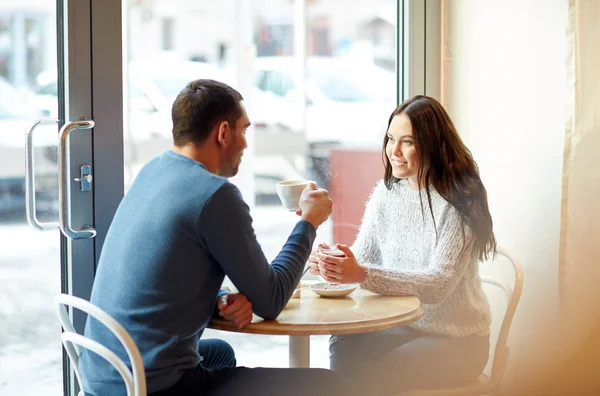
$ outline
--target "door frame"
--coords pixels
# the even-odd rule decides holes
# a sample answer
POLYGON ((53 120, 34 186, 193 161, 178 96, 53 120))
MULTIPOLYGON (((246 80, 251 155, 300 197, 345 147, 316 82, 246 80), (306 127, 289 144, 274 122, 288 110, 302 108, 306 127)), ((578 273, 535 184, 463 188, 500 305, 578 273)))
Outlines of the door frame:
MULTIPOLYGON (((59 60, 59 117, 61 125, 68 121, 90 119, 96 122, 92 132, 82 132, 71 137, 71 176, 79 175, 81 164, 92 164, 93 186, 91 193, 82 193, 73 188, 71 198, 72 226, 92 225, 97 231, 96 238, 77 240, 61 237, 63 248, 68 264, 65 269, 69 280, 63 287, 63 291, 89 300, 96 267, 108 228, 124 191, 123 156, 123 91, 121 17, 121 0, 57 0, 59 6, 66 5, 62 13, 60 7, 57 13, 59 19, 59 60)), ((80 331, 85 319, 75 315, 75 328, 80 331)))
MULTIPOLYGON (((106 233, 124 191, 123 160, 123 97, 121 16, 121 0, 57 0, 57 57, 59 116, 60 127, 67 122, 86 119, 95 121, 94 129, 74 134, 69 144, 71 178, 79 177, 81 164, 92 165, 93 185, 91 192, 81 192, 72 183, 71 196, 71 223, 75 229, 89 224, 97 230, 96 238, 75 240, 60 236, 61 254, 61 292, 66 293, 89 300, 96 268, 106 233)), ((76 395, 79 389, 67 357, 63 350, 63 390, 65 395, 76 395)), ((86 316, 82 312, 70 312, 76 331, 83 332, 86 316)))

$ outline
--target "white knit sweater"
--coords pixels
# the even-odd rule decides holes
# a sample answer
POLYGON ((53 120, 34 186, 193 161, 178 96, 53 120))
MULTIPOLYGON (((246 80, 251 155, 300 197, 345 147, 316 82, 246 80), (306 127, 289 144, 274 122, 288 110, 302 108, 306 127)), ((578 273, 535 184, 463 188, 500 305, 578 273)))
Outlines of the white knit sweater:
POLYGON ((394 184, 389 191, 381 181, 376 185, 367 203, 361 227, 352 248, 358 262, 367 266, 367 275, 361 287, 382 295, 417 296, 423 304, 424 317, 410 326, 416 329, 432 333, 459 337, 475 334, 488 336, 490 329, 490 307, 481 286, 477 260, 472 252, 472 233, 466 225, 464 239, 458 211, 432 188, 430 188, 433 212, 437 231, 437 238, 425 191, 421 191, 422 207, 419 198, 419 192, 409 189, 407 180, 403 179, 394 184))

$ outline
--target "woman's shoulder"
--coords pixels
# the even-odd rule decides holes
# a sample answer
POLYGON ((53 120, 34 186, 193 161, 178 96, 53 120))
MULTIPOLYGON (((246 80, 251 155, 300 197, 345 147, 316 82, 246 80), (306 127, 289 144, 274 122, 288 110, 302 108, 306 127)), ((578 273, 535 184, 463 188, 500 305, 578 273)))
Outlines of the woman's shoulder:
POLYGON ((441 195, 437 194, 439 198, 434 201, 432 199, 432 204, 435 215, 437 226, 443 232, 455 233, 459 229, 461 233, 465 232, 470 236, 470 227, 463 221, 463 217, 457 208, 455 207, 441 195))
MULTIPOLYGON (((400 202, 414 202, 418 203, 421 199, 426 206, 427 204, 427 194, 423 191, 419 192, 419 191, 410 190, 407 179, 396 179, 388 181, 381 179, 373 187, 369 196, 369 201, 381 202, 382 201, 394 200, 400 202)), ((446 201, 436 192, 434 188, 430 188, 430 194, 433 204, 444 204, 446 201)))
POLYGON ((390 197, 397 193, 396 188, 396 183, 386 184, 385 180, 379 179, 372 188, 368 197, 367 202, 376 203, 387 201, 390 197))
MULTIPOLYGON (((393 197, 398 198, 402 201, 406 201, 418 203, 422 202, 424 206, 428 206, 428 198, 426 190, 417 191, 410 189, 407 179, 398 179, 388 182, 382 179, 373 186, 369 195, 368 201, 372 201, 376 202, 385 201, 393 197)), ((441 211, 452 211, 454 208, 444 197, 440 195, 434 187, 430 185, 429 190, 429 195, 431 199, 431 203, 434 210, 437 209, 441 211)))
POLYGON ((384 180, 378 180, 373 186, 370 191, 369 195, 364 203, 365 207, 365 213, 371 213, 373 214, 380 211, 385 206, 388 199, 387 197, 389 193, 388 189, 385 184, 384 180))
POLYGON ((387 190, 387 188, 383 179, 379 179, 372 188, 371 191, 371 196, 374 195, 380 195, 387 190))

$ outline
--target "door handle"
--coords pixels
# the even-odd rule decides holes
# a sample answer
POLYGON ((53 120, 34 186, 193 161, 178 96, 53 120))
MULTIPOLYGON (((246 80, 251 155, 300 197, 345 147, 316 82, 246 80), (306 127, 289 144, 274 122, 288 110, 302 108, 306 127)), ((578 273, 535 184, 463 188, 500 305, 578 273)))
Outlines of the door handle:
POLYGON ((75 230, 71 228, 71 216, 70 212, 71 204, 71 187, 72 181, 70 173, 70 151, 69 138, 71 133, 78 130, 88 130, 93 128, 95 124, 92 120, 84 120, 65 123, 59 132, 58 161, 59 159, 59 223, 62 233, 67 237, 73 239, 88 239, 96 236, 96 230, 90 226, 84 226, 79 230, 75 230))
POLYGON ((37 215, 35 189, 35 176, 33 138, 33 133, 36 128, 41 125, 58 124, 58 119, 46 118, 46 119, 37 119, 30 129, 26 134, 25 151, 25 176, 26 186, 25 190, 26 202, 26 218, 29 224, 34 228, 40 231, 55 229, 59 228, 59 222, 42 222, 38 220, 37 215))

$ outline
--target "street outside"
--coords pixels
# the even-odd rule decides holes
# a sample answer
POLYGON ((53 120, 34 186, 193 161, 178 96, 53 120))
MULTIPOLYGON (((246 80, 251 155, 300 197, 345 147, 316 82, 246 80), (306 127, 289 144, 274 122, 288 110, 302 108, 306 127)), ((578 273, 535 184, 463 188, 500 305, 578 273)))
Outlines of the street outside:
MULTIPOLYGON (((62 374, 60 328, 53 301, 60 288, 59 259, 59 231, 37 232, 24 222, 10 224, 0 224, 0 328, 2 332, 0 339, 0 396, 18 396, 40 394, 62 396, 62 374)), ((288 367, 288 336, 249 335, 208 330, 204 334, 204 338, 219 338, 230 342, 236 351, 238 365, 253 367, 288 367)), ((268 259, 272 260, 276 256, 297 220, 295 214, 287 212, 279 205, 258 206, 253 210, 254 224, 257 236, 268 259)), ((311 366, 326 368, 328 364, 328 336, 312 336, 311 341, 311 366)), ((318 230, 317 241, 331 242, 331 227, 329 221, 318 230)))

